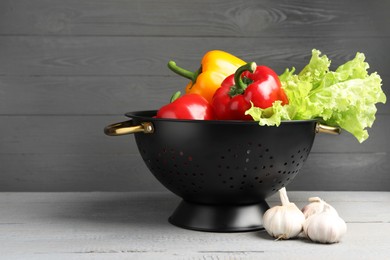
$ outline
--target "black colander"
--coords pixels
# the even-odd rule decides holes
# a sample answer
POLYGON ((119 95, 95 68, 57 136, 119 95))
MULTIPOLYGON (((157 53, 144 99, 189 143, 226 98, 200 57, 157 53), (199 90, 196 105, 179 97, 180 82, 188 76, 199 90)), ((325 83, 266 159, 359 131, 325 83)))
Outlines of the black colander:
POLYGON ((331 128, 318 124, 317 120, 289 121, 282 122, 279 127, 259 126, 257 122, 229 121, 179 120, 154 118, 156 111, 140 111, 127 113, 131 120, 107 126, 104 131, 108 135, 120 135, 133 133, 140 153, 145 163, 154 176, 168 189, 183 199, 180 204, 169 219, 172 224, 185 228, 204 231, 225 232, 248 231, 262 229, 262 216, 269 207, 264 200, 281 188, 287 186, 298 173, 309 155, 315 136, 316 132, 323 131, 338 134, 339 128, 331 128))

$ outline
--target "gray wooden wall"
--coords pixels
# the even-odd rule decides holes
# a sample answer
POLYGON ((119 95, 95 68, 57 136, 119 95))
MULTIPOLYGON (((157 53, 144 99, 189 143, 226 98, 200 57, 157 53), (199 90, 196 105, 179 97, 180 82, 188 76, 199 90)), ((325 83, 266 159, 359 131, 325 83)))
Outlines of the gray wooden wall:
MULTIPOLYGON (((389 20, 390 0, 335 0, 331 1, 285 0, 281 1, 263 0, 242 1, 232 0, 206 1, 152 0, 0 0, 0 191, 155 191, 164 190, 144 166, 132 136, 112 138, 103 135, 103 127, 108 124, 125 120, 124 113, 133 110, 156 109, 167 102, 173 92, 184 87, 188 81, 171 73, 166 67, 168 59, 174 59, 184 67, 196 69, 203 54, 209 50, 220 49, 230 52, 248 61, 252 60, 268 65, 280 73, 287 67, 295 66, 299 69, 308 61, 312 47, 321 50, 332 59, 334 67, 354 57, 356 51, 365 52, 372 71, 377 71, 382 76, 384 92, 390 93, 389 53, 390 39, 389 20)), ((339 136, 318 135, 311 154, 306 164, 289 188, 299 190, 390 190, 390 171, 389 138, 390 114, 388 105, 379 105, 376 123, 370 131, 370 139, 361 145, 347 132, 339 136)))

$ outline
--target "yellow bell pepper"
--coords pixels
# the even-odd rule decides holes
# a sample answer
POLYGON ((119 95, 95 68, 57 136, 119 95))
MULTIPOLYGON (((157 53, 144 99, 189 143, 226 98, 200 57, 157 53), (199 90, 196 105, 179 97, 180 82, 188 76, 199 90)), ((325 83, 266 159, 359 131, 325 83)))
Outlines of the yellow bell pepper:
POLYGON ((223 80, 232 74, 234 74, 237 69, 246 63, 246 62, 226 52, 218 50, 213 50, 206 53, 202 59, 201 63, 201 67, 195 72, 189 71, 182 68, 178 67, 174 61, 169 61, 168 66, 171 70, 177 74, 187 78, 191 80, 186 87, 186 93, 194 93, 198 94, 202 96, 210 103, 216 90, 220 87, 223 80))

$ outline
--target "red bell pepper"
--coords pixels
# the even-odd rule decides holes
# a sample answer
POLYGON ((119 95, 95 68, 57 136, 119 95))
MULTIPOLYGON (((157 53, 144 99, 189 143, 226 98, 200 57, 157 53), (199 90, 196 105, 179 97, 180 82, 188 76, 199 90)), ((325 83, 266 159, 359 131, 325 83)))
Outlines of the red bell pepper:
POLYGON ((245 111, 251 107, 251 101, 254 106, 265 109, 272 106, 273 102, 277 100, 281 100, 283 105, 288 104, 288 99, 284 91, 281 87, 281 84, 277 74, 271 69, 265 66, 257 66, 255 62, 251 62, 238 68, 235 74, 229 76, 223 81, 220 88, 214 94, 211 104, 213 107, 216 119, 223 120, 253 120, 250 115, 245 115, 245 111))
POLYGON ((212 107, 206 99, 198 94, 186 94, 179 98, 181 92, 178 92, 173 95, 171 99, 171 103, 164 106, 159 109, 155 118, 185 119, 200 120, 211 120, 215 119, 212 107))

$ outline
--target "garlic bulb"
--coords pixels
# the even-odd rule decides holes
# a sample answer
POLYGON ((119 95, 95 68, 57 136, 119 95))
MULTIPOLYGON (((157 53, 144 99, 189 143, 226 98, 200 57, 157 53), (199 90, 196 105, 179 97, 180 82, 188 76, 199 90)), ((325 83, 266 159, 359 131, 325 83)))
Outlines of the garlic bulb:
POLYGON ((304 232, 308 238, 309 238, 313 241, 321 243, 334 243, 339 242, 343 235, 346 233, 347 229, 346 223, 336 214, 332 211, 330 206, 325 204, 324 209, 322 212, 309 216, 306 220, 303 225, 304 232))
POLYGON ((323 211, 326 204, 327 205, 329 206, 329 212, 333 213, 337 215, 338 215, 337 211, 331 206, 319 197, 312 197, 307 200, 312 203, 310 203, 302 208, 302 211, 305 216, 305 218, 307 218, 312 215, 316 214, 323 211))
POLYGON ((285 187, 279 190, 280 198, 283 206, 275 206, 271 208, 266 211, 263 217, 263 224, 266 231, 272 236, 278 239, 288 239, 297 236, 302 230, 302 226, 305 220, 304 214, 302 212, 295 204, 290 202, 287 195, 285 187))

